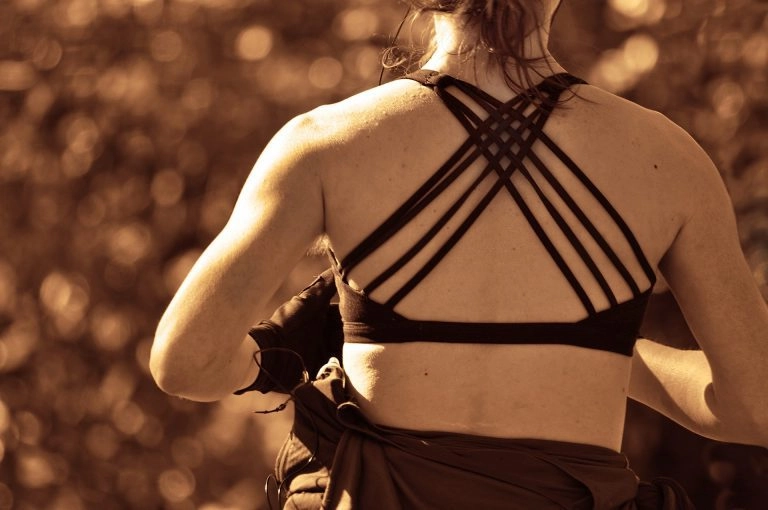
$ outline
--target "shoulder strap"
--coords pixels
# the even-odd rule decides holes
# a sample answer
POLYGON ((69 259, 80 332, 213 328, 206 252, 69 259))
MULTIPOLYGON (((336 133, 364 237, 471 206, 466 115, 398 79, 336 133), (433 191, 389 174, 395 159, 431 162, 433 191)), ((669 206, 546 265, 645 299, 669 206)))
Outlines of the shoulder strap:
POLYGON ((584 212, 531 148, 538 140, 551 150, 582 183, 609 215, 623 233, 652 285, 656 277, 632 233, 613 207, 581 170, 542 130, 564 90, 573 85, 586 82, 567 73, 550 76, 536 86, 537 94, 529 88, 506 102, 502 102, 474 85, 451 76, 428 70, 420 70, 402 77, 432 88, 467 131, 467 139, 441 167, 392 214, 339 263, 339 272, 342 278, 353 268, 410 222, 481 157, 486 163, 476 177, 418 241, 368 284, 364 290, 370 293, 387 281, 423 250, 451 220, 456 225, 453 232, 399 290, 395 291, 385 304, 392 309, 428 275, 460 240, 501 189, 506 189, 540 241, 589 314, 594 316, 596 309, 586 290, 557 249, 539 220, 511 179, 513 173, 518 172, 532 189, 546 212, 577 253, 612 306, 617 304, 616 296, 594 259, 559 210, 532 174, 534 170, 540 174, 605 255, 636 296, 640 294, 639 286, 613 249, 584 212), (456 89, 488 114, 483 119, 455 93, 456 89), (495 173, 495 182, 479 197, 480 184, 495 173), (475 197, 475 204, 468 213, 465 206, 471 196, 475 197))

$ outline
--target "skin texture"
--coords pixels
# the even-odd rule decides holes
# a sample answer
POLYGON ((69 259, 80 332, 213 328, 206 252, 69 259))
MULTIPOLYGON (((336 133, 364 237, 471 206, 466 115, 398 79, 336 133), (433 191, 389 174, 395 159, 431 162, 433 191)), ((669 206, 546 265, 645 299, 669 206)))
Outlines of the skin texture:
MULTIPOLYGON (((455 431, 491 436, 544 438, 620 448, 626 397, 635 398, 698 433, 721 440, 767 445, 768 407, 761 391, 768 374, 768 312, 739 248, 731 205, 715 167, 690 137, 663 116, 591 86, 578 86, 574 97, 551 115, 544 131, 581 166, 631 227, 649 261, 669 283, 703 351, 678 351, 647 340, 637 342, 634 357, 564 345, 502 345, 421 343, 345 345, 344 362, 353 391, 372 421, 402 428, 455 431)), ((255 165, 226 227, 198 260, 158 325, 150 366, 162 390, 194 400, 216 400, 251 382, 259 370, 252 361, 253 343, 243 337, 251 325, 272 313, 264 309, 268 298, 318 235, 325 233, 340 259, 394 210, 466 139, 464 130, 431 91, 410 80, 399 80, 295 118, 275 136, 255 165)), ((476 322, 576 321, 587 314, 507 194, 501 192, 453 251, 395 310, 408 318, 476 322)), ((465 36, 461 21, 446 15, 436 18, 437 51, 425 66, 470 81, 503 101, 515 95, 482 53, 456 56, 456 47, 465 36)), ((350 284, 362 289, 402 248, 411 246, 423 225, 429 225, 457 195, 450 191, 350 274, 350 284)), ((595 208, 596 221, 643 289, 649 285, 617 230, 595 208)), ((398 275, 370 296, 383 301, 404 277, 398 275)), ((547 25, 529 37, 543 39, 529 45, 533 56, 546 44, 547 25)), ((540 155, 556 174, 566 175, 564 167, 543 149, 540 155)), ((553 239, 567 261, 577 260, 565 239, 553 239)), ((550 55, 542 53, 544 73, 563 70, 550 55)), ((632 297, 629 289, 615 283, 620 303, 632 297)), ((601 295, 596 284, 585 288, 592 297, 601 295)), ((606 271, 609 282, 619 282, 619 276, 606 271)), ((608 302, 596 299, 598 309, 608 308, 608 302)), ((575 263, 577 276, 588 273, 575 263)))

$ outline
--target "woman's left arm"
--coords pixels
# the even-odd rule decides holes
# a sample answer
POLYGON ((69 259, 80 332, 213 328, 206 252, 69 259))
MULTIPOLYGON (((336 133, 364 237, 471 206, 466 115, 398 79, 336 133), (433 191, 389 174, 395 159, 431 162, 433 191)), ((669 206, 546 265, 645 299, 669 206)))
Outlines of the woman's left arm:
POLYGON ((629 391, 629 397, 646 405, 691 431, 707 438, 722 441, 749 444, 764 444, 768 447, 768 437, 761 437, 749 423, 740 416, 722 412, 714 401, 712 371, 704 352, 700 350, 685 350, 664 345, 648 339, 639 339, 635 345, 629 391))
POLYGON ((159 323, 151 351, 150 370, 158 385, 168 393, 199 401, 217 400, 250 383, 259 372, 253 357, 256 345, 247 336, 248 328, 270 314, 264 307, 285 277, 324 229, 324 214, 318 132, 309 113, 291 121, 274 136, 259 158, 245 184, 227 224, 199 258, 173 298, 159 323))

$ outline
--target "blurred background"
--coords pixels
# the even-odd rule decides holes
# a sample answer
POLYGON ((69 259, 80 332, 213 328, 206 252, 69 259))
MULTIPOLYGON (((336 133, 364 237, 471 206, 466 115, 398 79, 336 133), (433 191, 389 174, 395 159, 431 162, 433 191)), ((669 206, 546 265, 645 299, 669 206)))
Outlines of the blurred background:
MULTIPOLYGON (((249 394, 213 404, 198 404, 163 395, 151 381, 146 367, 154 328, 169 299, 197 256, 224 224, 250 168, 271 135, 292 116, 377 84, 382 50, 404 14, 404 6, 394 0, 0 0, 0 510, 164 509, 183 510, 248 510, 265 508, 262 485, 291 420, 291 411, 264 416, 251 413, 278 404, 276 397, 249 394)), ((768 3, 756 0, 565 0, 552 37, 553 51, 574 74, 668 116, 689 131, 717 163, 733 199, 745 253, 766 298, 768 290, 768 3)), ((697 438, 643 407, 630 403, 624 450, 640 477, 671 476, 683 482, 700 509, 768 509, 768 456, 763 449, 717 443, 697 438)), ((675 305, 663 288, 654 298, 644 329, 649 336, 680 346, 694 345, 675 305)), ((286 281, 274 304, 299 291, 326 262, 309 256, 286 281)))

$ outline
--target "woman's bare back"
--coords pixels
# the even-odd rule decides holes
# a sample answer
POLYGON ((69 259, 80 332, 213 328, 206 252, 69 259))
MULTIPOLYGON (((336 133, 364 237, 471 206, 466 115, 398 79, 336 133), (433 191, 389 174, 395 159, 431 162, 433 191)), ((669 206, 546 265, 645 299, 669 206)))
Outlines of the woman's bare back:
MULTIPOLYGON (((534 437, 596 444, 619 449, 631 363, 630 358, 615 353, 566 345, 504 345, 410 342, 394 344, 346 344, 344 353, 345 367, 363 408, 376 423, 419 430, 447 430, 502 437, 534 437)), ((432 90, 408 80, 402 80, 315 112, 318 129, 331 130, 334 144, 321 163, 327 233, 335 253, 340 259, 399 207, 466 139, 466 132, 432 90)), ((588 314, 508 193, 499 193, 469 231, 429 275, 394 310, 409 319, 473 322, 574 322, 588 314)), ((577 95, 555 110, 543 129, 588 175, 628 224, 654 269, 684 221, 682 211, 674 209, 681 179, 677 168, 685 161, 669 146, 668 121, 654 113, 592 87, 578 86, 577 95)), ((351 272, 349 285, 361 289, 384 268, 457 198, 450 188, 391 240, 351 272)), ((597 206, 587 212, 643 289, 651 286, 620 231, 597 206)), ((593 281, 566 238, 551 224, 543 223, 558 250, 582 281, 593 281)), ((585 194, 568 176, 567 169, 547 150, 535 144, 533 150, 573 194, 585 194)), ((630 300, 632 293, 616 271, 604 271, 620 302, 630 300)), ((383 302, 407 277, 397 275, 369 296, 383 302)), ((585 286, 599 310, 610 306, 595 284, 585 286)), ((608 267, 596 247, 584 243, 600 267, 608 267)), ((430 253, 429 247, 412 261, 419 268, 430 253)), ((449 226, 435 241, 451 234, 449 226)), ((459 179, 474 178, 469 171, 459 179)), ((516 183, 525 197, 525 187, 516 183)))

